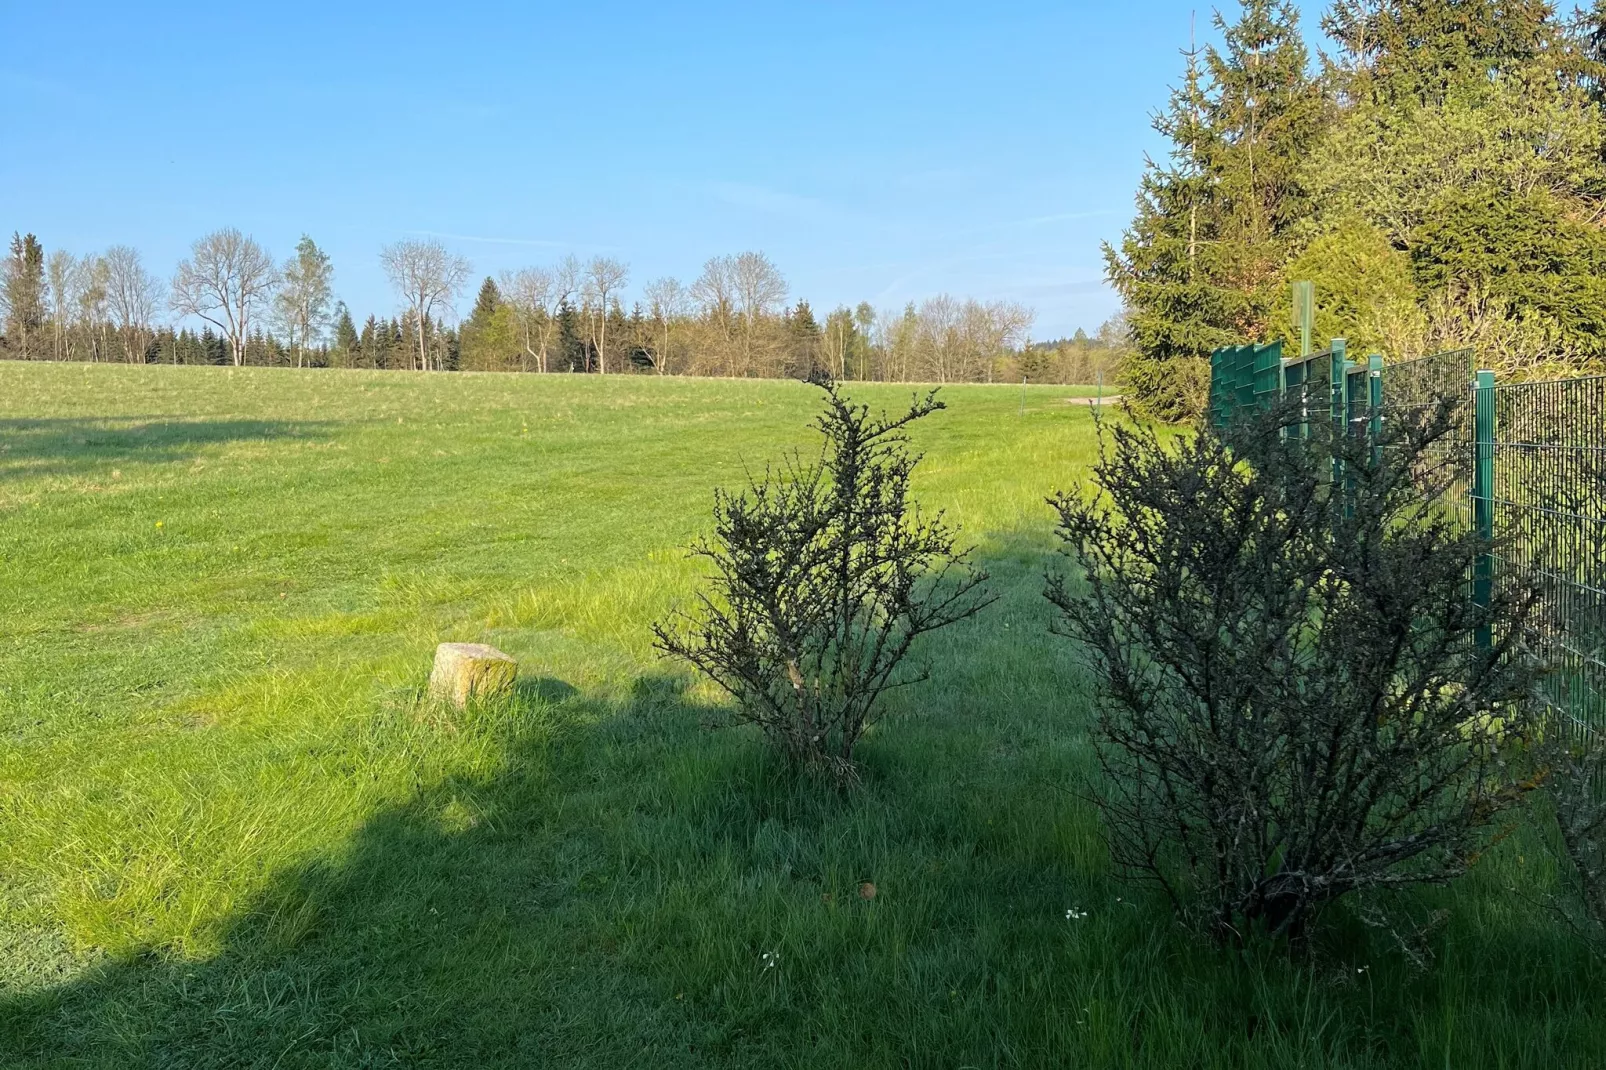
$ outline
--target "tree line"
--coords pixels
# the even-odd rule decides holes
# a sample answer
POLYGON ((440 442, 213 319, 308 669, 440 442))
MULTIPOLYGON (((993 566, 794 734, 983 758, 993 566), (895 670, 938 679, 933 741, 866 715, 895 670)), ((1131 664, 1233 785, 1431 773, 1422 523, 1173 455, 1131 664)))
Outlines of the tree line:
POLYGON ((1134 354, 1125 367, 1128 393, 1155 415, 1179 419, 1200 410, 1212 348, 1247 340, 1294 339, 1289 282, 1309 278, 1316 286, 1316 334, 1347 337, 1353 350, 1396 358, 1476 346, 1480 360, 1509 376, 1534 377, 1598 370, 1606 354, 1606 2, 1564 17, 1543 0, 1335 0, 1320 23, 1332 50, 1314 66, 1293 5, 1281 0, 1243 0, 1234 19, 1216 15, 1221 44, 1187 49, 1182 80, 1154 125, 1168 140, 1168 155, 1150 162, 1139 186, 1136 216, 1120 241, 1106 247, 1107 276, 1126 301, 1134 354))
POLYGON ((458 321, 456 307, 472 279, 472 265, 434 239, 408 239, 383 247, 378 258, 397 298, 396 312, 358 321, 334 293, 332 259, 307 235, 282 264, 241 231, 227 227, 198 239, 167 281, 148 270, 137 250, 123 245, 83 257, 44 248, 33 234, 13 235, 0 289, 4 325, 0 356, 15 359, 479 371, 633 373, 750 377, 805 377, 822 370, 840 379, 962 381, 1090 381, 1124 353, 1121 331, 1108 325, 1098 334, 1029 347, 1033 310, 1014 302, 936 296, 897 310, 877 310, 867 301, 818 316, 807 300, 790 301, 786 279, 768 256, 756 251, 710 258, 690 284, 671 277, 651 280, 632 296, 630 266, 616 258, 567 256, 552 264, 502 272, 481 282, 469 314, 458 321))

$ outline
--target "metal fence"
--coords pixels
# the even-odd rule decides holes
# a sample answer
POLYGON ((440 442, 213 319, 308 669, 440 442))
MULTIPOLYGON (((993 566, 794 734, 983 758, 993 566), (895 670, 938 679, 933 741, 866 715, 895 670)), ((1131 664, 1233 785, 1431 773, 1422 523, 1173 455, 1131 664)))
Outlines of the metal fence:
POLYGON ((1487 470, 1488 526, 1505 548, 1493 566, 1495 573, 1516 569, 1538 580, 1544 607, 1541 641, 1553 670, 1547 684, 1554 705, 1569 712, 1576 727, 1593 731, 1606 730, 1606 572, 1606 377, 1496 384, 1489 373, 1480 373, 1474 392, 1479 425, 1488 424, 1488 434, 1476 437, 1477 458, 1487 470))
POLYGON ((1244 409, 1260 407, 1297 389, 1305 399, 1307 419, 1330 418, 1335 429, 1351 434, 1377 434, 1385 420, 1420 416, 1444 403, 1450 406, 1454 430, 1439 445, 1431 462, 1451 472, 1451 499, 1468 521, 1500 542, 1502 552, 1478 563, 1473 579, 1473 597, 1484 597, 1499 575, 1519 572, 1538 582, 1543 602, 1541 640, 1554 671, 1549 678, 1549 699, 1580 731, 1606 731, 1606 376, 1542 382, 1496 383, 1492 372, 1474 370, 1474 352, 1463 349, 1385 366, 1377 356, 1360 363, 1347 359, 1343 340, 1335 340, 1327 350, 1284 360, 1279 344, 1228 347, 1213 353, 1209 419, 1222 428, 1244 409))

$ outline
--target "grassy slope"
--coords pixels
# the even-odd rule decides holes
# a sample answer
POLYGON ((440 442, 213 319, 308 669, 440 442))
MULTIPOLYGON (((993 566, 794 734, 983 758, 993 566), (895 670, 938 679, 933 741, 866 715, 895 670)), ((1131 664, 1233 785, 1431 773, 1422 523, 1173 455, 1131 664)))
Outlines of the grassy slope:
MULTIPOLYGON (((1514 840, 1457 890, 1416 896, 1416 911, 1451 906, 1432 972, 1416 973, 1388 942, 1339 916, 1313 965, 1221 955, 1174 931, 1161 904, 1109 876, 1091 812, 1066 791, 1086 764, 1084 688, 1037 595, 1050 535, 1043 495, 1078 478, 1093 447, 1089 412, 1060 403, 1064 388, 1003 388, 949 388, 950 409, 921 427, 921 493, 973 533, 1006 598, 984 618, 930 644, 931 683, 904 693, 864 749, 869 786, 843 801, 790 785, 744 732, 705 732, 717 701, 650 654, 646 625, 689 589, 695 575, 678 549, 704 524, 712 488, 808 439, 813 392, 799 384, 0 365, 0 1065, 366 1066, 1317 1065, 1591 1066, 1606 1060, 1602 970, 1503 886, 1547 880, 1514 840), (483 638, 519 656, 525 680, 515 701, 454 718, 419 713, 415 700, 435 642, 483 638)), ((865 386, 866 399, 894 404, 907 390, 865 386)))

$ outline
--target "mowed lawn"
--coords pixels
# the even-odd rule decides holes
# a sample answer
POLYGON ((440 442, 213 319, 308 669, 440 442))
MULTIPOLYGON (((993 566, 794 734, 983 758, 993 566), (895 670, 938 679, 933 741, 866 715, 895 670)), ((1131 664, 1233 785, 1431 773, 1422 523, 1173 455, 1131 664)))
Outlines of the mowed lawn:
MULTIPOLYGON (((1087 683, 1067 642, 1049 635, 1041 573, 1056 564, 1046 494, 1081 482, 1096 446, 1091 415, 1064 387, 948 387, 946 410, 918 426, 920 498, 964 528, 1002 597, 987 613, 922 648, 932 678, 899 694, 864 744, 865 786, 844 798, 790 780, 745 729, 719 730, 721 699, 651 651, 649 624, 693 592, 698 570, 682 549, 706 525, 713 491, 813 440, 817 391, 794 383, 3 364, 0 382, 0 1066, 17 1067, 1553 1067, 1606 1065, 1606 972, 1535 900, 1554 888, 1552 865, 1532 834, 1510 835, 1456 888, 1418 892, 1388 904, 1397 923, 1426 926, 1406 944, 1338 909, 1308 959, 1218 950, 1180 930, 1154 894, 1115 879, 1082 789, 1089 768, 1087 683), (451 715, 419 700, 435 643, 486 640, 521 660, 514 699, 451 715)), ((864 385, 854 396, 896 406, 910 388, 864 385)))

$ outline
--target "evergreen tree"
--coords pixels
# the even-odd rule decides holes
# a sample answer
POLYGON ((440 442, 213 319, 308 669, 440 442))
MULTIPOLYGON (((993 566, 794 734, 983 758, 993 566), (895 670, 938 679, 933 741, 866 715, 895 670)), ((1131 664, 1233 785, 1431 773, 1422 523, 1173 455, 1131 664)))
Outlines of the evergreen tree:
POLYGON ((365 322, 359 337, 358 352, 355 366, 374 368, 383 366, 376 361, 377 351, 380 345, 378 320, 371 314, 365 322))
POLYGON ((332 365, 342 367, 352 367, 360 350, 360 340, 348 308, 343 302, 338 302, 336 310, 333 347, 330 356, 332 365))
POLYGON ((25 235, 14 233, 10 246, 10 254, 5 264, 3 287, 0 292, 5 304, 6 343, 23 359, 32 359, 44 323, 45 291, 44 254, 39 242, 33 233, 25 235))
POLYGON ((468 322, 478 326, 487 326, 502 303, 500 292, 493 278, 486 276, 476 298, 476 302, 468 322))
MULTIPOLYGON (((1340 3, 1326 23, 1342 47, 1332 72, 1341 118, 1305 166, 1317 205, 1310 230, 1320 236, 1372 227, 1408 259, 1419 306, 1418 348, 1479 347, 1481 359, 1505 374, 1582 370, 1606 359, 1606 296, 1594 285, 1604 244, 1600 220, 1606 209, 1606 124, 1598 101, 1600 41, 1587 16, 1570 27, 1557 20, 1548 4, 1529 0, 1382 0, 1373 4, 1340 3)), ((1357 278, 1332 280, 1340 290, 1357 291, 1366 287, 1358 263, 1348 269, 1357 278)), ((1412 350, 1396 345, 1385 353, 1404 356, 1412 350)), ((1318 317, 1327 302, 1318 290, 1318 317)))
POLYGON ((590 348, 584 338, 579 313, 567 300, 559 305, 557 317, 555 351, 557 365, 570 372, 588 372, 591 366, 590 348))
POLYGON ((520 366, 522 355, 518 339, 519 328, 512 308, 502 299, 500 291, 493 279, 487 276, 480 289, 473 310, 462 326, 459 342, 459 358, 464 368, 475 370, 504 370, 520 366))
POLYGON ((794 378, 807 378, 816 370, 821 339, 821 329, 812 312, 812 308, 806 300, 800 299, 796 305, 785 313, 784 320, 787 337, 787 363, 785 374, 794 378))
POLYGON ((1183 85, 1172 93, 1168 110, 1155 118, 1155 128, 1171 142, 1165 162, 1150 160, 1140 181, 1136 216, 1117 247, 1104 245, 1107 277, 1126 303, 1135 350, 1125 367, 1125 390, 1138 410, 1165 419, 1182 419, 1201 410, 1208 388, 1208 356, 1213 349, 1238 341, 1237 328, 1247 317, 1248 301, 1229 286, 1231 257, 1225 255, 1221 241, 1223 212, 1209 165, 1216 148, 1206 117, 1209 107, 1197 52, 1190 49, 1183 85))
POLYGON ((1206 116, 1211 135, 1203 141, 1220 218, 1220 255, 1230 286, 1245 298, 1233 327, 1239 338, 1269 339, 1280 333, 1270 314, 1284 288, 1280 267, 1288 260, 1290 234, 1310 213, 1302 181, 1302 160, 1321 135, 1328 111, 1320 86, 1309 74, 1309 56, 1300 33, 1297 12, 1286 0, 1244 0, 1238 20, 1229 25, 1219 13, 1215 21, 1224 38, 1224 47, 1205 50, 1211 88, 1206 116))
POLYGON ((1394 107, 1429 106, 1444 104, 1459 94, 1481 92, 1495 75, 1519 70, 1559 48, 1561 33, 1548 0, 1338 0, 1322 24, 1328 35, 1340 44, 1346 90, 1358 100, 1394 107))

